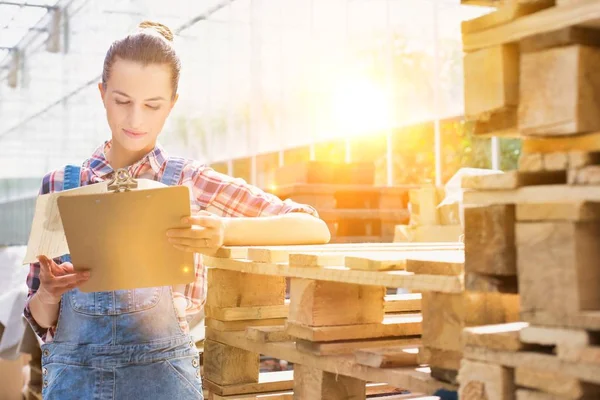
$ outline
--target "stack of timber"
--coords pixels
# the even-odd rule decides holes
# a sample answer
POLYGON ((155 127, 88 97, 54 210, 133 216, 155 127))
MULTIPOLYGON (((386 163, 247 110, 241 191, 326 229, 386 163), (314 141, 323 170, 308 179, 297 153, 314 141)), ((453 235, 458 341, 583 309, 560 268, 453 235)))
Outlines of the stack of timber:
POLYGON ((460 221, 458 203, 440 206, 439 205, 443 200, 446 193, 443 187, 437 188, 434 186, 425 186, 409 190, 409 200, 410 220, 408 225, 397 225, 395 231, 394 242, 457 242, 463 232, 460 221))
MULTIPOLYGON (((458 385, 432 378, 428 364, 435 364, 435 349, 449 350, 444 343, 459 337, 461 328, 481 323, 506 322, 503 318, 491 320, 487 317, 492 306, 485 309, 474 303, 478 300, 463 294, 463 269, 464 253, 462 243, 363 243, 302 246, 223 248, 213 257, 204 257, 205 264, 209 267, 204 376, 210 399, 258 398, 279 391, 278 395, 310 400, 365 399, 374 390, 372 384, 386 384, 391 393, 410 391, 410 397, 430 395, 441 389, 457 391, 458 385), (282 381, 266 381, 259 372, 258 366, 260 354, 293 363, 293 377, 287 374, 282 381), (405 288, 408 294, 386 295, 386 288, 405 288), (284 298, 285 276, 291 280, 289 302, 284 298), (430 345, 424 362, 421 347, 428 338, 430 345), (447 306, 437 303, 446 294, 454 302, 447 306)), ((459 367, 443 364, 446 370, 459 367)))
POLYGON ((283 199, 289 199, 315 207, 323 220, 327 223, 332 235, 331 243, 380 242, 392 242, 396 225, 408 221, 407 201, 409 187, 400 186, 382 187, 374 185, 374 167, 372 163, 337 163, 310 161, 305 163, 301 163, 280 167, 275 173, 275 185, 267 190, 283 199))

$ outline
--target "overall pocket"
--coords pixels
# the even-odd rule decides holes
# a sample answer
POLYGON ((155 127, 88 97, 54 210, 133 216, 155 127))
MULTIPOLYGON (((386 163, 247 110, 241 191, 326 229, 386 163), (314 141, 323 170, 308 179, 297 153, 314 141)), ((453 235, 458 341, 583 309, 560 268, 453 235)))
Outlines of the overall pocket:
POLYGON ((164 289, 163 287, 153 287, 151 288, 145 288, 129 290, 123 290, 107 292, 98 292, 86 293, 82 292, 76 288, 67 293, 71 307, 76 312, 89 315, 116 315, 142 311, 155 307, 158 302, 164 289))

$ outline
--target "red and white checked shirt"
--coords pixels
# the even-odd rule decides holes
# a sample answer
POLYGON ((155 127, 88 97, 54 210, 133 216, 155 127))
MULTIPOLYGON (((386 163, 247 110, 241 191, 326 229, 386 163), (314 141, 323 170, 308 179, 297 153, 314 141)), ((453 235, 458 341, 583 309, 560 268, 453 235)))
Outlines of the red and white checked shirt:
MULTIPOLYGON (((318 216, 314 208, 287 200, 283 201, 276 197, 248 184, 244 180, 219 173, 207 166, 193 160, 187 160, 183 169, 181 179, 178 184, 189 187, 193 198, 191 206, 192 213, 207 209, 214 214, 226 217, 261 217, 278 215, 293 212, 304 212, 318 216)), ((205 270, 201 262, 201 257, 196 255, 196 281, 178 289, 174 286, 173 295, 180 324, 185 332, 189 330, 187 319, 200 311, 205 303, 205 270)), ((111 146, 111 142, 107 141, 96 150, 90 158, 83 163, 81 174, 81 185, 88 185, 111 179, 114 171, 106 159, 106 155, 111 146)), ((128 168, 132 177, 156 180, 160 179, 168 157, 163 148, 158 144, 153 151, 128 168)), ((45 329, 38 325, 32 316, 29 307, 29 299, 38 289, 40 284, 39 275, 40 268, 39 263, 30 264, 30 270, 27 280, 29 291, 28 300, 24 311, 24 315, 43 342, 51 342, 56 327, 45 329)), ((64 167, 47 174, 43 179, 40 195, 63 190, 64 167)))

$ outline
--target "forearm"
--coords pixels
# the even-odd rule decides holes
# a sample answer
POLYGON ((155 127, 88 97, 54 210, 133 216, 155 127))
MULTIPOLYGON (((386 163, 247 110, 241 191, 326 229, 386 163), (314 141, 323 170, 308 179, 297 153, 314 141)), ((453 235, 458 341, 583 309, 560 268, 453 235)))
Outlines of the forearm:
POLYGON ((35 320, 41 327, 46 328, 50 327, 55 326, 58 318, 59 310, 59 303, 55 304, 42 301, 44 295, 37 291, 31 298, 29 302, 29 307, 31 314, 35 320))
POLYGON ((330 238, 330 233, 326 224, 321 220, 305 213, 296 212, 270 217, 246 218, 227 218, 224 241, 224 245, 233 246, 266 245, 318 244, 323 244, 329 242, 330 238))

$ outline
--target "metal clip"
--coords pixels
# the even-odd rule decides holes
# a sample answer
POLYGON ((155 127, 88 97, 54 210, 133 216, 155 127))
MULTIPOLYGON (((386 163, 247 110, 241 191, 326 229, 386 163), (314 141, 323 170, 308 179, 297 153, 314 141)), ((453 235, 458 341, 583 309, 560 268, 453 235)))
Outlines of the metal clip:
POLYGON ((117 170, 115 174, 113 179, 108 183, 108 191, 120 192, 129 191, 138 187, 138 182, 131 176, 126 168, 122 168, 117 170))

